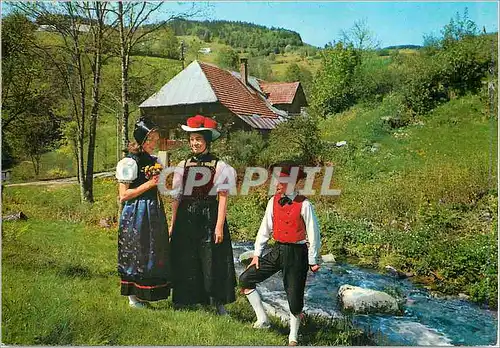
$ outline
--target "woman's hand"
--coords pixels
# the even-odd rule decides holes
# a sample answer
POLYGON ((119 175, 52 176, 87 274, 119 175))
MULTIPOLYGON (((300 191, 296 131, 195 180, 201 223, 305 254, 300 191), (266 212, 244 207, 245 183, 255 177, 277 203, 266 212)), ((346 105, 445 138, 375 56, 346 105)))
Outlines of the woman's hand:
POLYGON ((173 224, 170 224, 169 229, 168 227, 168 231, 169 241, 171 241, 172 234, 173 230, 173 224))
POLYGON ((154 176, 150 179, 149 179, 147 183, 149 188, 150 189, 156 186, 157 186, 157 185, 159 181, 159 175, 156 175, 154 176))
POLYGON ((258 256, 254 256, 252 259, 251 263, 246 267, 249 268, 253 265, 255 265, 257 270, 258 268, 259 270, 259 258, 258 256))
POLYGON ((215 231, 215 244, 219 244, 223 242, 223 226, 216 226, 215 231))

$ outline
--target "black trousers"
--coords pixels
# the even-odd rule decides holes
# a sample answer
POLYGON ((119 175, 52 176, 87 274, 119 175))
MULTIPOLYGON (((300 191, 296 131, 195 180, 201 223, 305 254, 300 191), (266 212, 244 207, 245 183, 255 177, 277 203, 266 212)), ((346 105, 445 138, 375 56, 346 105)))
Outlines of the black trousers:
POLYGON ((255 289, 256 285, 281 270, 283 275, 283 283, 291 313, 297 315, 301 313, 304 303, 304 291, 308 268, 308 254, 306 244, 299 244, 277 243, 269 253, 259 258, 259 267, 258 269, 253 265, 245 270, 239 277, 239 284, 242 289, 255 289))

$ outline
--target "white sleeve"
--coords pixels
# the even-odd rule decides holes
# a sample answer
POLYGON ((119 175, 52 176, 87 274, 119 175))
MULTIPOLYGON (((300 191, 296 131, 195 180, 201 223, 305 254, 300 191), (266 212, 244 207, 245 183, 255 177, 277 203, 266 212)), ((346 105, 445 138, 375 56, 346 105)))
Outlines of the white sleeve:
POLYGON ((216 189, 216 192, 229 192, 232 194, 236 194, 236 185, 237 175, 235 169, 231 166, 223 161, 219 160, 217 163, 215 175, 214 180, 214 185, 216 189))
POLYGON ((264 248, 267 242, 270 238, 273 230, 273 205, 274 197, 271 197, 267 205, 265 213, 258 232, 254 246, 254 256, 261 256, 264 248))
POLYGON ((302 205, 301 211, 301 215, 304 221, 306 227, 307 237, 309 243, 308 254, 308 261, 310 265, 319 264, 319 252, 321 245, 319 224, 313 207, 311 203, 307 200, 305 200, 302 205))
POLYGON ((179 163, 175 170, 172 183, 172 189, 174 190, 178 189, 178 192, 172 197, 176 200, 180 200, 181 197, 183 193, 183 189, 182 185, 183 181, 183 174, 185 162, 184 160, 180 162, 179 163))
POLYGON ((126 157, 119 161, 116 168, 116 173, 115 175, 119 183, 132 183, 137 177, 138 173, 138 169, 137 162, 131 158, 126 157))

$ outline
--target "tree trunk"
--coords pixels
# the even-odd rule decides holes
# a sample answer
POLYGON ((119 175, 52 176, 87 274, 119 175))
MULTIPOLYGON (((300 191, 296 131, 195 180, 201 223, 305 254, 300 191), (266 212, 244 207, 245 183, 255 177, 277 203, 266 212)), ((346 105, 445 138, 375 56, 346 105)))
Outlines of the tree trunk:
POLYGON ((128 78, 129 56, 129 51, 128 41, 125 37, 124 26, 124 20, 123 3, 118 1, 118 14, 120 38, 121 71, 121 80, 122 92, 121 96, 122 100, 122 114, 121 143, 121 158, 125 155, 129 143, 128 134, 129 102, 128 78))
POLYGON ((30 157, 32 162, 35 174, 35 176, 37 176, 38 177, 40 169, 40 157, 39 157, 35 155, 31 155, 30 157))
POLYGON ((75 50, 76 52, 75 59, 77 63, 77 67, 79 82, 79 89, 80 107, 79 114, 76 116, 79 122, 77 122, 78 140, 78 171, 80 187, 81 201, 87 201, 87 187, 85 177, 84 154, 84 138, 85 130, 86 108, 85 78, 85 72, 82 63, 81 53, 80 52, 77 41, 75 39, 75 50))
POLYGON ((76 138, 74 138, 72 139, 73 147, 73 153, 76 164, 77 175, 77 179, 79 184, 81 183, 80 178, 80 174, 79 176, 80 170, 78 158, 78 142, 76 138))
POLYGON ((93 202, 93 177, 95 153, 96 138, 97 118, 98 120, 100 83, 101 77, 102 54, 101 50, 103 33, 103 23, 101 15, 101 5, 96 3, 95 11, 99 22, 95 34, 95 48, 93 60, 93 75, 92 98, 92 103, 90 117, 90 122, 89 137, 87 157, 87 166, 85 183, 86 187, 85 196, 85 200, 89 202, 93 202))
POLYGON ((122 61, 122 131, 121 129, 122 137, 122 158, 126 154, 129 142, 128 135, 129 108, 129 102, 128 79, 129 81, 128 74, 128 62, 129 60, 127 55, 122 61))
POLYGON ((78 177, 80 189, 81 201, 85 201, 86 184, 85 179, 84 157, 84 152, 83 135, 79 134, 77 144, 78 142, 77 152, 78 160, 77 158, 78 164, 77 162, 78 170, 78 177))

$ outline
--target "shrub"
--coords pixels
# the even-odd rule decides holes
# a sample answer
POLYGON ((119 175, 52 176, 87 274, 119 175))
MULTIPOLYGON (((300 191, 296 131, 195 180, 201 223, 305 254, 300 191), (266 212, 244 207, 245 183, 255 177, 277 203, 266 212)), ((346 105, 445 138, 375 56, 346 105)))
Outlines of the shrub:
POLYGON ((260 157, 260 164, 267 166, 273 163, 286 160, 299 163, 303 165, 310 165, 322 162, 321 156, 323 148, 323 144, 320 138, 320 134, 318 126, 318 121, 315 117, 309 116, 295 116, 288 121, 280 124, 270 134, 268 147, 263 152, 260 157))
POLYGON ((239 131, 232 133, 228 144, 230 161, 233 166, 237 168, 247 166, 256 166, 259 161, 259 156, 265 148, 266 144, 261 134, 253 130, 249 132, 245 131, 239 131))
POLYGON ((422 115, 429 112, 439 104, 448 100, 448 94, 446 89, 442 82, 443 78, 440 65, 434 59, 421 56, 414 56, 407 58, 405 64, 405 68, 402 89, 402 93, 405 105, 413 114, 422 115))
POLYGON ((330 113, 337 113, 346 109, 354 104, 356 95, 353 84, 356 67, 360 64, 360 56, 359 52, 351 47, 345 47, 340 43, 334 47, 325 49, 322 53, 322 65, 316 74, 311 94, 311 106, 318 115, 324 116, 330 113))

